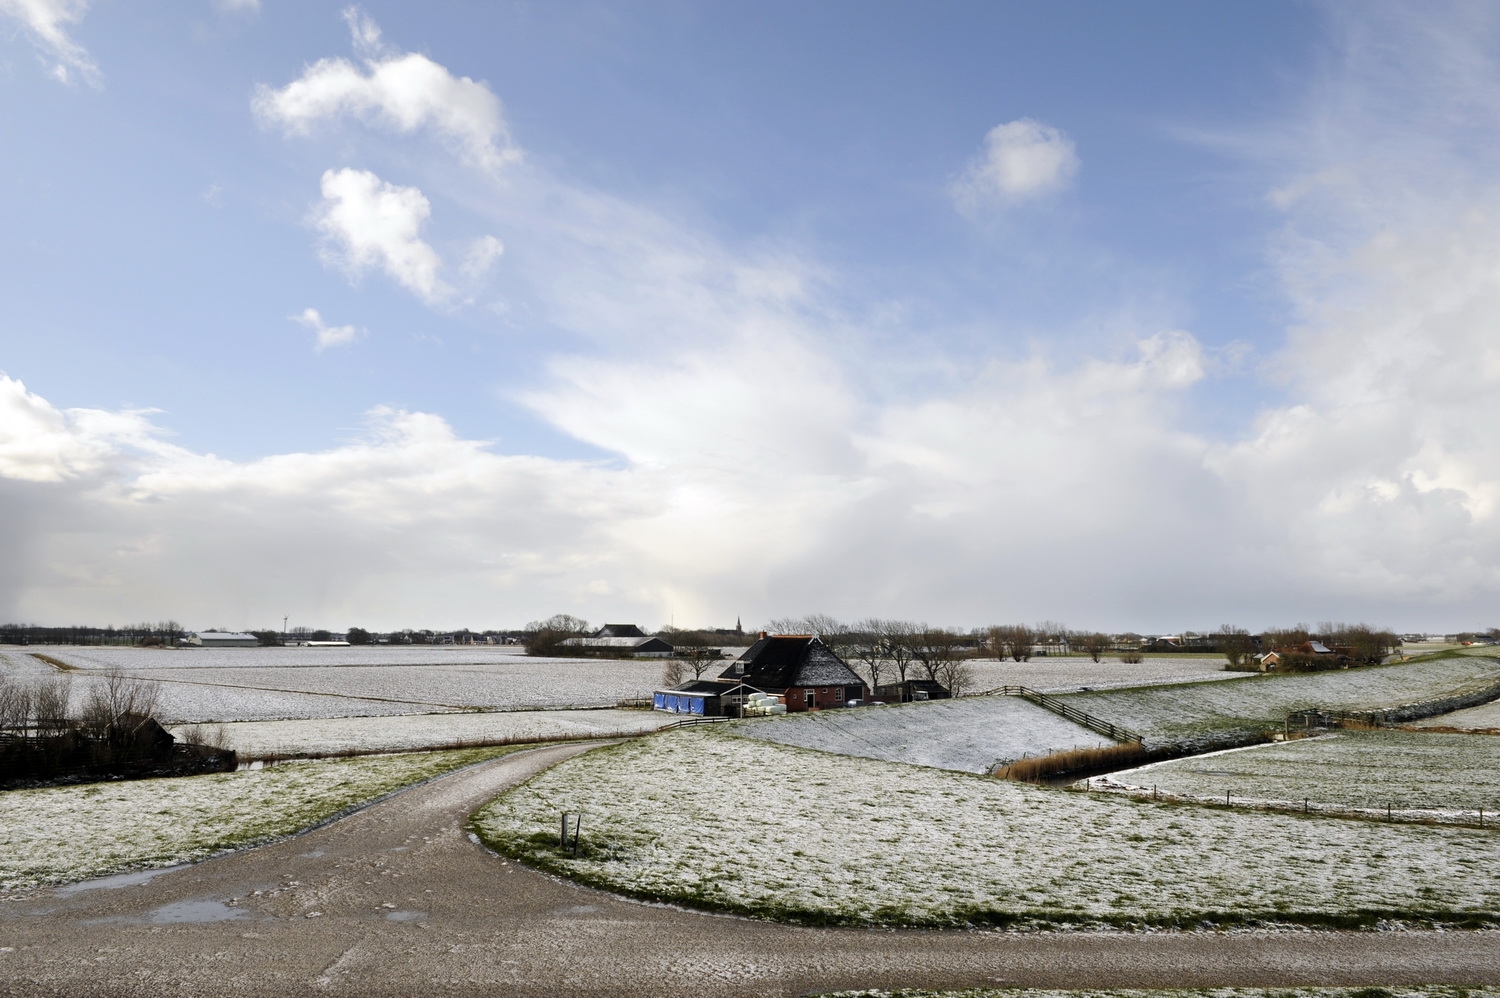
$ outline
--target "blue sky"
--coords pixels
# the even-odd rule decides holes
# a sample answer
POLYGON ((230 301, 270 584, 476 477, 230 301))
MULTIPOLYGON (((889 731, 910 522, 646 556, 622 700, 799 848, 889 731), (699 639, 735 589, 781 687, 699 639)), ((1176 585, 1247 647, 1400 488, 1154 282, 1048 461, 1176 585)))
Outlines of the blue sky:
POLYGON ((1480 626, 1497 592, 1494 457, 1490 326, 1496 17, 1488 7, 1283 4, 337 4, 196 0, 139 7, 79 0, 0 0, 0 372, 0 492, 17 556, 0 575, 0 616, 55 622, 177 616, 197 625, 258 626, 286 612, 328 626, 513 626, 550 613, 707 623, 812 612, 896 615, 967 625, 1040 617, 1139 630, 1359 617, 1410 628, 1480 626))

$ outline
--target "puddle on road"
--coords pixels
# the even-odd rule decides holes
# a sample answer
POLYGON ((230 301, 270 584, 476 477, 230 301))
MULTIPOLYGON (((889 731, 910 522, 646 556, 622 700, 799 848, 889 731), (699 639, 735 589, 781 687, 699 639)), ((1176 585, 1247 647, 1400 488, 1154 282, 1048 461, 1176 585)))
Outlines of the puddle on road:
POLYGON ((184 868, 187 864, 180 864, 173 866, 151 870, 115 875, 63 886, 54 889, 58 896, 70 896, 80 892, 97 889, 117 889, 146 883, 156 877, 184 868))
POLYGON ((428 912, 409 910, 389 911, 385 916, 387 920, 402 922, 408 922, 424 920, 428 917, 428 912))
POLYGON ((249 912, 215 900, 198 899, 171 903, 155 909, 148 914, 147 919, 154 924, 193 923, 200 924, 212 923, 249 917, 249 912))
POLYGON ((574 916, 594 913, 600 910, 597 906, 584 904, 561 907, 552 913, 558 916, 574 916))

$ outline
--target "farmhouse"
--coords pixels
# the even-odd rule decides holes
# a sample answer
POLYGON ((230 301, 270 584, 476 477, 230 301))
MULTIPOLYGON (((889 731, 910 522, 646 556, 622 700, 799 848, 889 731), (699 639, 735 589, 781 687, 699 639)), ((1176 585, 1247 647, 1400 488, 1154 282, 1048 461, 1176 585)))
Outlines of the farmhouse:
POLYGON ((816 636, 800 635, 767 636, 763 631, 760 638, 719 676, 719 682, 742 683, 762 692, 784 696, 787 712, 793 712, 845 706, 849 700, 868 699, 868 688, 860 677, 816 636))

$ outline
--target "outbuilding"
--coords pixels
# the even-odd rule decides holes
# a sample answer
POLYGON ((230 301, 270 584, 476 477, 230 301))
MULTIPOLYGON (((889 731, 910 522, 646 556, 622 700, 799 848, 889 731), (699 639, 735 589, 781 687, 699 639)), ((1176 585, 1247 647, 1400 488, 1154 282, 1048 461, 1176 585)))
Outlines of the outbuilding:
POLYGON ((219 632, 209 631, 192 634, 185 638, 185 643, 190 645, 217 648, 240 647, 260 647, 260 640, 252 634, 232 632, 219 632))

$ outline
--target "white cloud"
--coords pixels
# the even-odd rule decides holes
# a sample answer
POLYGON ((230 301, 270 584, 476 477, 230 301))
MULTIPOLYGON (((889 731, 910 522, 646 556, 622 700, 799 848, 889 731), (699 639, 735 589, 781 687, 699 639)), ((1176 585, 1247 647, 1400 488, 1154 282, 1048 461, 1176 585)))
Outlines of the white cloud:
POLYGON ((520 159, 520 153, 510 139, 500 101, 485 83, 455 75, 420 53, 390 53, 382 43, 377 25, 354 7, 346 11, 356 49, 365 56, 363 69, 344 58, 324 58, 306 69, 301 77, 281 89, 258 86, 251 106, 262 121, 278 124, 292 134, 305 134, 319 121, 350 115, 371 124, 408 134, 428 127, 458 151, 469 164, 493 172, 520 159))
POLYGON ((0 0, 0 14, 12 17, 25 27, 35 43, 48 57, 50 74, 62 82, 70 82, 75 71, 87 84, 99 86, 100 72, 87 51, 70 37, 67 27, 82 21, 92 0, 0 0))
POLYGON ((213 5, 221 14, 238 15, 258 15, 262 10, 261 0, 213 0, 213 5))
POLYGON ((1080 165, 1073 141, 1058 129, 1029 118, 1023 118, 996 126, 986 136, 983 149, 951 187, 951 193, 959 207, 967 211, 1037 199, 1059 191, 1070 185, 1080 165))
POLYGON ((314 348, 319 353, 330 347, 345 345, 354 342, 364 332, 352 325, 334 326, 327 325, 317 309, 307 308, 301 313, 289 318, 316 334, 314 348))
POLYGON ((504 253, 504 245, 499 239, 491 235, 486 235, 475 240, 466 254, 462 269, 465 275, 472 279, 482 277, 504 253))
POLYGON ((324 201, 314 213, 314 225, 325 236, 324 259, 355 277, 376 266, 429 304, 442 303, 452 292, 437 274, 443 263, 436 251, 419 236, 430 214, 430 203, 419 189, 388 184, 371 172, 349 168, 325 171, 321 185, 324 201))

